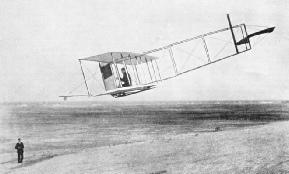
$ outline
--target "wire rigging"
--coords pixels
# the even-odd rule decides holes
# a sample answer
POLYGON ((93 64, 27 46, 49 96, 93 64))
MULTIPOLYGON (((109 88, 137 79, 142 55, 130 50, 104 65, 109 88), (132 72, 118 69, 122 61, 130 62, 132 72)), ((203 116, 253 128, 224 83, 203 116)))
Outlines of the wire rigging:
POLYGON ((253 45, 252 47, 254 47, 268 35, 264 35, 263 37, 259 37, 257 41, 256 39, 256 41, 253 45), (260 38, 261 38, 261 39, 260 40, 260 38))
POLYGON ((253 25, 249 25, 247 24, 245 25, 249 27, 253 27, 258 28, 256 27, 263 28, 269 28, 271 26, 267 26, 253 25))
POLYGON ((181 70, 182 69, 183 69, 187 63, 190 58, 193 54, 199 44, 201 40, 198 40, 194 47, 193 48, 191 52, 186 59, 182 64, 181 70))
MULTIPOLYGON (((91 89, 93 90, 95 88, 93 88, 95 80, 94 82, 94 79, 91 85, 91 89)), ((97 69, 98 71, 97 67, 97 65, 95 69, 94 75, 96 75, 97 69)))
MULTIPOLYGON (((196 58, 205 62, 206 62, 208 61, 204 60, 201 58, 194 55, 190 55, 196 58)), ((183 52, 187 54, 191 54, 181 49, 177 48, 174 49, 176 49, 183 52)))
MULTIPOLYGON (((84 82, 83 82, 75 88, 70 92, 68 93, 70 94, 76 90, 81 86, 86 83, 84 82)), ((93 76, 90 76, 87 80, 91 79, 93 76)))
MULTIPOLYGON (((92 76, 103 89, 105 90, 105 89, 97 79, 95 76, 95 74, 91 73, 89 69, 84 65, 83 65, 85 68, 92 76)), ((98 70, 98 72, 99 72, 99 71, 98 70)))

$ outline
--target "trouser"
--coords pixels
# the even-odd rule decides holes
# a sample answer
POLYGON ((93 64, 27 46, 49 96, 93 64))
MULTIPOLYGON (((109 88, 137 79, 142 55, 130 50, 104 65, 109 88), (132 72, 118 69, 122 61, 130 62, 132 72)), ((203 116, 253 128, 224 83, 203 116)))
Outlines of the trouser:
POLYGON ((23 153, 18 153, 18 163, 22 163, 23 159, 23 153))

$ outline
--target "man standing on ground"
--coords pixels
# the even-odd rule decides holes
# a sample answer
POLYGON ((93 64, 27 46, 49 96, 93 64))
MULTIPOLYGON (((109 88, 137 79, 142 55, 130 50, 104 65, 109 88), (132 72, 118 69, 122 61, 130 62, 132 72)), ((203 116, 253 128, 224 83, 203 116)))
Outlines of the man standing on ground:
POLYGON ((18 163, 22 163, 23 159, 24 148, 24 144, 21 142, 21 138, 18 138, 18 142, 15 147, 16 150, 17 148, 18 158, 18 163))

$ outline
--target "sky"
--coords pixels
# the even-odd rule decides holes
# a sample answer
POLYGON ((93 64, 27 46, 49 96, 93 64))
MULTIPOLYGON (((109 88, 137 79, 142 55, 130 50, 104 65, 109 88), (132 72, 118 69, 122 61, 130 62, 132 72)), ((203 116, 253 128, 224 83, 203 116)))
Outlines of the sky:
POLYGON ((276 26, 275 31, 267 36, 250 51, 212 65, 162 83, 155 89, 127 97, 116 99, 110 96, 105 96, 97 98, 85 98, 72 100, 97 101, 118 101, 178 100, 289 100, 289 61, 288 57, 289 49, 289 2, 273 0, 244 0, 240 1, 230 0, 209 0, 205 1, 189 0, 163 0, 155 1, 141 0, 137 1, 129 0, 117 0, 113 1, 107 0, 92 1, 86 0, 24 0, 20 1, 12 0, 1 0, 0 8, 0 102, 33 101, 61 101, 60 95, 65 95, 83 81, 78 59, 109 52, 124 51, 140 53, 167 45, 167 44, 189 38, 212 31, 228 27, 226 14, 230 14, 233 25, 244 23, 249 25, 270 26, 276 26))

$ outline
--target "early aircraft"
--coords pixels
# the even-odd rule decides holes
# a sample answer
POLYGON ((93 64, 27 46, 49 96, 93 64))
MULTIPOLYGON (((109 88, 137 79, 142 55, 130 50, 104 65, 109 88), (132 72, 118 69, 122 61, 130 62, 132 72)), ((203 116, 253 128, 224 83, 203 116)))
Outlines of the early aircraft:
POLYGON ((122 97, 141 92, 155 88, 157 83, 203 67, 227 58, 243 53, 252 49, 250 38, 259 35, 273 32, 275 27, 268 28, 249 34, 247 32, 247 28, 245 24, 243 24, 232 26, 229 15, 227 15, 229 27, 170 44, 167 46, 142 53, 122 52, 110 52, 86 58, 79 59, 87 94, 73 95, 71 91, 69 95, 59 96, 65 99, 66 101, 67 97, 84 96, 93 97, 105 95, 110 95, 114 97, 122 97), (100 75, 104 92, 93 92, 95 88, 95 83, 87 84, 92 80, 97 80, 96 73, 93 73, 84 66, 83 67, 83 62, 98 63, 93 67, 100 71, 100 75), (202 43, 202 47, 198 46, 202 43))

